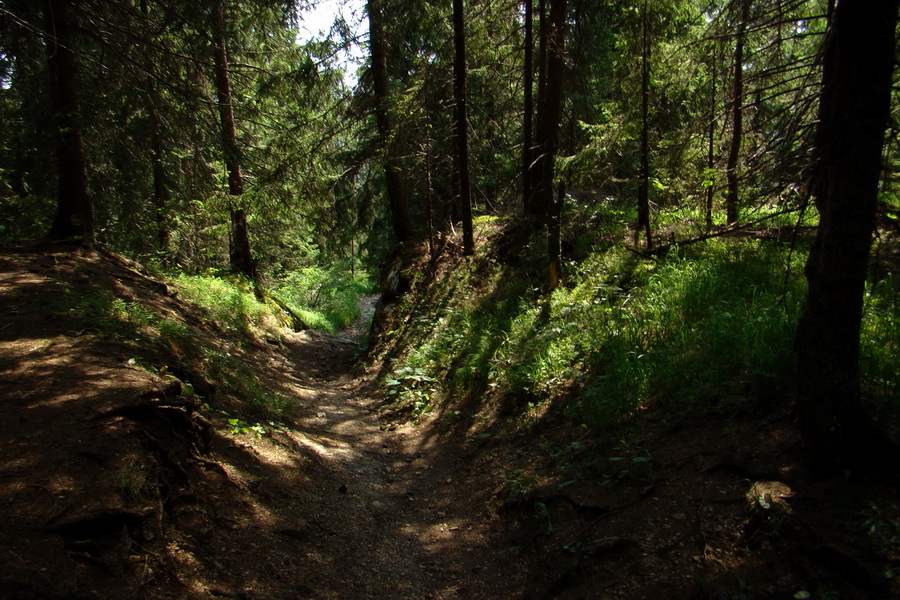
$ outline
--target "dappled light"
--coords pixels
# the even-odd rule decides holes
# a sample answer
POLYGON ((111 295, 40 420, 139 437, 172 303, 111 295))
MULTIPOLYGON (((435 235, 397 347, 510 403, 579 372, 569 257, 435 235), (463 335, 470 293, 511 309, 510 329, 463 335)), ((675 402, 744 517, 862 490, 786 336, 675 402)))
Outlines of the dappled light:
POLYGON ((896 58, 900 0, 452 0, 207 0, 181 3, 128 0, 0 0, 0 600, 647 600, 900 599, 900 73, 896 58))

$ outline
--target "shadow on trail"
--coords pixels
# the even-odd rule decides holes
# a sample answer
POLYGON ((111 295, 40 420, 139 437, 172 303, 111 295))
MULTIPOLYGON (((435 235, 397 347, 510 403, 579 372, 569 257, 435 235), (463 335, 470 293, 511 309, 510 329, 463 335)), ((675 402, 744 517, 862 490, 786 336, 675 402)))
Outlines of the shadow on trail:
MULTIPOLYGON (((286 434, 314 466, 305 468, 310 478, 307 485, 295 489, 303 509, 302 521, 307 525, 292 537, 307 540, 315 549, 314 572, 297 572, 297 578, 317 581, 313 588, 320 594, 329 589, 335 597, 385 598, 475 598, 520 597, 517 571, 509 569, 509 560, 495 544, 485 491, 470 487, 464 448, 441 445, 427 439, 427 429, 408 424, 395 424, 383 418, 382 407, 370 381, 351 377, 353 348, 321 334, 295 334, 286 344, 293 361, 301 370, 312 362, 327 366, 314 370, 308 386, 315 394, 304 400, 293 429, 286 434)), ((288 521, 291 508, 274 502, 270 509, 288 521)), ((281 467, 272 466, 266 481, 285 476, 281 467)))
MULTIPOLYGON (((521 596, 520 574, 496 542, 496 524, 486 507, 487 489, 469 477, 466 448, 429 439, 429 428, 388 422, 371 381, 351 375, 356 348, 345 339, 309 331, 288 336, 281 347, 248 341, 240 357, 248 371, 297 405, 291 421, 268 421, 265 412, 234 414, 239 402, 211 384, 208 397, 188 397, 180 384, 148 366, 176 364, 161 346, 142 349, 147 365, 133 360, 140 345, 128 323, 108 323, 115 335, 84 325, 106 309, 85 313, 93 301, 121 298, 182 316, 201 330, 205 322, 150 279, 93 253, 7 252, 0 259, 0 399, 5 415, 0 422, 0 506, 0 598, 95 598, 157 597, 287 599, 512 598, 521 596)), ((202 334, 214 338, 222 333, 211 330, 202 334)))

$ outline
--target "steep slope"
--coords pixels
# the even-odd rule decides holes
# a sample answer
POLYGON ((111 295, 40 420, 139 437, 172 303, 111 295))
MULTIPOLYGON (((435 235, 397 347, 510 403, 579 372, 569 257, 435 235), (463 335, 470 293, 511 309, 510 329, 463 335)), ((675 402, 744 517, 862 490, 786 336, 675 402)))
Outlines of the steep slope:
POLYGON ((265 341, 217 327, 134 264, 102 252, 16 248, 0 255, 0 389, 4 418, 0 424, 0 505, 0 598, 300 598, 495 597, 509 594, 520 577, 490 551, 493 521, 480 514, 490 490, 476 491, 461 483, 460 456, 428 437, 428 429, 386 420, 366 378, 351 374, 356 342, 316 332, 285 333, 265 341), (215 362, 228 354, 270 394, 282 399, 276 412, 246 398, 215 362))
MULTIPOLYGON (((523 421, 516 413, 517 400, 457 392, 425 411, 383 398, 374 372, 359 369, 353 339, 314 332, 225 330, 134 263, 99 251, 7 247, 0 257, 0 599, 241 598, 253 599, 668 598, 896 598, 897 494, 890 484, 854 474, 854 481, 810 479, 801 467, 797 432, 787 405, 719 402, 698 419, 658 408, 643 412, 640 422, 604 436, 575 427, 557 410, 523 421)), ((385 329, 433 323, 428 290, 413 290, 421 301, 390 309, 385 329)))

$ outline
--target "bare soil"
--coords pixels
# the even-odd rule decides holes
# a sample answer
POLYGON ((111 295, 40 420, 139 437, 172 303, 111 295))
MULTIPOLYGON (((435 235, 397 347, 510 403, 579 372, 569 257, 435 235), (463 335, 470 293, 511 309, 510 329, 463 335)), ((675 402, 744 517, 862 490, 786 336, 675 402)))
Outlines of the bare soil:
POLYGON ((336 337, 309 330, 261 340, 221 329, 133 263, 103 252, 16 246, 0 251, 0 599, 234 598, 257 599, 680 598, 900 598, 900 526, 896 490, 887 482, 851 473, 849 481, 810 478, 801 467, 799 442, 788 404, 781 396, 754 402, 726 402, 700 419, 655 410, 634 427, 602 441, 588 432, 569 434, 552 413, 524 433, 501 414, 479 422, 465 416, 466 403, 451 404, 413 421, 385 404, 372 370, 359 366, 355 331, 336 337), (156 339, 142 331, 113 333, 79 318, 78 310, 91 290, 107 292, 190 327, 197 341, 244 360, 266 386, 293 400, 288 416, 277 420, 218 382, 209 360, 183 341, 156 339))

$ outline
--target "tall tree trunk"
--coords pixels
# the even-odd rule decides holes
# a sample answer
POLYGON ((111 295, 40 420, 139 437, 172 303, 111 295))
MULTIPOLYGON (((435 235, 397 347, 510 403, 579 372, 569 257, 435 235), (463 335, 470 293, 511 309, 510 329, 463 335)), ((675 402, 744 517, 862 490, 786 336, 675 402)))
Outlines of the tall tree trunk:
MULTIPOLYGON (((168 256, 170 240, 168 221, 168 214, 171 196, 167 183, 166 173, 163 161, 164 155, 164 144, 161 129, 161 123, 156 110, 152 105, 152 98, 149 113, 153 130, 151 135, 152 153, 153 197, 157 229, 157 239, 159 250, 164 256, 168 256)), ((149 86, 149 91, 153 94, 154 88, 152 81, 149 86)))
MULTIPOLYGON (((243 195, 244 189, 241 169, 240 152, 236 134, 228 61, 225 9, 224 0, 216 0, 213 10, 213 43, 215 70, 215 81, 225 162, 228 176, 229 195, 233 198, 238 198, 243 195)), ((257 274, 251 251, 248 224, 245 210, 238 206, 237 201, 233 201, 231 211, 231 229, 230 260, 232 269, 243 274, 257 285, 257 274)))
MULTIPOLYGON (((147 95, 147 109, 151 127, 151 153, 153 188, 153 203, 157 228, 157 242, 160 253, 168 260, 170 237, 168 222, 168 213, 171 196, 167 182, 166 172, 164 164, 165 148, 163 136, 163 126, 156 107, 160 104, 160 96, 157 90, 155 78, 155 63, 150 59, 145 67, 148 73, 146 77, 147 95)), ((148 0, 141 0, 141 12, 144 18, 149 20, 149 7, 148 0)))
POLYGON ((715 188, 715 182, 713 178, 715 163, 715 141, 716 111, 716 57, 714 52, 713 59, 710 65, 710 72, 709 74, 711 87, 710 96, 710 112, 707 145, 708 143, 707 162, 707 175, 709 182, 706 193, 706 213, 705 217, 706 233, 708 234, 712 231, 713 223, 713 204, 715 188))
POLYGON ((384 153, 384 166, 388 198, 394 232, 398 243, 404 243, 413 240, 414 232, 400 170, 399 161, 396 155, 392 127, 388 111, 388 86, 387 55, 383 27, 383 17, 381 0, 367 0, 367 11, 369 16, 371 65, 373 80, 376 120, 384 153))
POLYGON ((426 222, 428 233, 428 239, 429 257, 431 261, 435 261, 437 254, 435 240, 434 216, 435 193, 432 179, 431 136, 431 122, 426 117, 425 133, 424 131, 425 139, 423 146, 424 162, 426 181, 426 201, 427 217, 426 222))
POLYGON ((461 211, 463 234, 463 256, 471 256, 474 252, 473 228, 471 206, 467 130, 467 110, 465 29, 463 0, 453 0, 453 17, 455 56, 454 67, 454 84, 456 107, 456 159, 459 182, 459 203, 461 211))
POLYGON ((524 0, 524 34, 523 121, 522 172, 522 189, 524 213, 527 215, 531 213, 532 193, 532 184, 531 165, 533 161, 533 130, 534 98, 533 94, 534 68, 533 13, 533 0, 524 0))
POLYGON ((536 204, 547 219, 548 241, 548 283, 551 290, 557 287, 560 274, 560 217, 561 207, 553 193, 554 166, 558 137, 558 131, 562 112, 563 90, 563 78, 565 65, 564 44, 565 17, 567 5, 566 0, 551 0, 549 18, 544 20, 547 27, 546 38, 546 65, 541 75, 543 95, 539 100, 539 111, 537 127, 537 136, 538 156, 535 161, 539 176, 539 183, 534 189, 536 204))
POLYGON ((741 0, 741 12, 736 29, 733 74, 732 129, 732 137, 726 170, 727 186, 726 202, 727 224, 737 223, 739 216, 739 195, 738 166, 742 141, 744 84, 743 71, 744 37, 749 16, 750 0, 741 0))
POLYGON ((538 7, 538 38, 537 42, 538 50, 537 64, 538 84, 536 114, 536 130, 530 152, 530 161, 529 165, 530 175, 529 215, 533 217, 536 223, 538 218, 546 215, 546 207, 543 203, 543 197, 540 191, 544 175, 542 168, 543 152, 540 127, 546 110, 547 62, 547 49, 550 29, 547 13, 547 0, 539 0, 538 7))
POLYGON ((640 156, 639 190, 638 197, 638 221, 635 236, 635 242, 642 229, 645 235, 647 248, 651 250, 653 246, 650 221, 649 182, 649 113, 650 91, 650 50, 648 34, 648 24, 647 1, 645 0, 643 5, 642 26, 642 72, 641 95, 641 123, 640 156))
POLYGON ((58 170, 57 214, 47 238, 52 241, 79 241, 92 242, 95 237, 93 205, 89 190, 86 160, 80 122, 77 95, 79 64, 74 48, 73 28, 75 23, 74 6, 72 0, 44 0, 45 25, 48 33, 46 40, 52 115, 54 127, 54 144, 58 170))
POLYGON ((862 410, 860 399, 859 343, 865 281, 874 224, 882 151, 889 110, 895 51, 895 30, 900 0, 841 0, 836 5, 824 56, 819 116, 814 145, 813 198, 820 214, 819 228, 804 271, 809 285, 807 298, 796 332, 794 344, 798 369, 798 407, 803 436, 810 450, 828 466, 864 461, 871 464, 887 458, 885 438, 877 434, 862 410))

